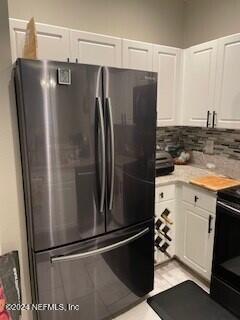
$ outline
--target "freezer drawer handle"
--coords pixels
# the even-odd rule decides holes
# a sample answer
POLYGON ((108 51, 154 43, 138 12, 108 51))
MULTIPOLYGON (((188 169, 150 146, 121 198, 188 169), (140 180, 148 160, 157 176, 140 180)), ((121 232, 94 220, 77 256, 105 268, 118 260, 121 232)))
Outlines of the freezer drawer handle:
POLYGON ((105 149, 105 140, 104 123, 103 112, 101 98, 99 97, 97 97, 97 103, 99 114, 100 123, 101 133, 101 145, 102 149, 101 152, 102 160, 101 158, 102 171, 101 188, 100 207, 100 213, 103 213, 104 209, 105 192, 106 176, 106 168, 105 149))
POLYGON ((115 160, 115 156, 114 133, 113 122, 112 111, 111 100, 109 97, 105 100, 107 100, 108 113, 109 117, 110 133, 111 152, 111 174, 110 191, 109 210, 112 210, 113 204, 114 183, 114 168, 115 160))
POLYGON ((83 258, 86 258, 97 254, 101 254, 118 248, 120 247, 128 244, 143 236, 144 235, 149 232, 149 226, 142 231, 124 240, 120 241, 117 243, 101 248, 86 252, 64 256, 60 256, 52 257, 50 258, 51 262, 52 263, 68 261, 75 260, 83 258))

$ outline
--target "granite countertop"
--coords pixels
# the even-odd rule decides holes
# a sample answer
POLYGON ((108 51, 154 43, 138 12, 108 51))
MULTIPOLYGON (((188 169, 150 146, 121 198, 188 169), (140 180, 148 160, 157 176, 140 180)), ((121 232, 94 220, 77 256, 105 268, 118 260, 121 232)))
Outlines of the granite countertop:
POLYGON ((156 182, 156 187, 160 185, 169 184, 167 183, 181 182, 188 183, 194 178, 210 175, 220 175, 212 171, 205 169, 203 169, 189 165, 175 165, 175 169, 173 173, 169 175, 164 176, 156 177, 155 184, 156 182))

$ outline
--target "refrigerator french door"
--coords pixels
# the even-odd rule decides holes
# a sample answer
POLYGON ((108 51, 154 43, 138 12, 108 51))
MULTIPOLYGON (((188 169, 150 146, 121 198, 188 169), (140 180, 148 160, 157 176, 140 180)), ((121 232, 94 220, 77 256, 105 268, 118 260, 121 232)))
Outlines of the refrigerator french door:
MULTIPOLYGON (((15 75, 26 211, 31 277, 34 301, 40 303, 66 304, 70 303, 79 305, 80 310, 68 312, 68 319, 98 320, 110 317, 149 292, 153 287, 153 228, 155 160, 156 110, 156 74, 148 72, 125 70, 89 65, 18 59, 15 75)), ((36 314, 40 320, 51 319, 65 319, 66 313, 58 311, 43 311, 36 314)))
POLYGON ((105 233, 105 216, 103 198, 105 176, 103 176, 105 163, 103 127, 103 113, 101 103, 101 67, 93 66, 43 61, 19 60, 17 68, 18 108, 20 124, 23 169, 25 176, 25 197, 27 201, 27 211, 29 222, 32 228, 32 247, 34 252, 68 244, 105 233), (61 72, 66 74, 66 84, 61 84, 61 72))
POLYGON ((156 74, 147 72, 123 69, 109 68, 104 68, 104 98, 107 121, 107 140, 110 142, 107 144, 108 152, 108 166, 107 193, 106 222, 108 231, 114 230, 152 218, 154 214, 155 176, 156 116, 156 107, 157 87, 156 74))

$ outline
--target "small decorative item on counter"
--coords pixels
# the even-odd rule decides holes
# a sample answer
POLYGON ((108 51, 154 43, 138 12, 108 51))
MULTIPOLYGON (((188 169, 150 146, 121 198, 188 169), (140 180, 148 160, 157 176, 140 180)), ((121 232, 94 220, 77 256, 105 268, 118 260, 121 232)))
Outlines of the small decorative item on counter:
POLYGON ((190 160, 191 156, 189 152, 183 151, 182 151, 179 157, 174 159, 174 163, 178 165, 186 165, 190 160))
POLYGON ((182 151, 183 151, 183 147, 180 145, 168 145, 167 147, 166 145, 165 151, 169 153, 173 158, 175 158, 179 157, 182 151))
POLYGON ((174 159, 174 163, 178 165, 183 165, 188 163, 191 157, 191 156, 190 152, 185 151, 183 146, 179 145, 175 145, 177 146, 167 146, 165 149, 165 151, 169 152, 173 158, 174 159))

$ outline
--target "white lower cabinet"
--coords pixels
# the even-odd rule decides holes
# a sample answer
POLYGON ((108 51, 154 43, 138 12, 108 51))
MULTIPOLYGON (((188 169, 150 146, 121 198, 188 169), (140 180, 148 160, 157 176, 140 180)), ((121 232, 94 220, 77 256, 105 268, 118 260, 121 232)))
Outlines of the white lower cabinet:
POLYGON ((194 271, 210 282, 212 263, 214 237, 215 229, 216 199, 216 194, 205 189, 188 184, 182 183, 170 183, 165 185, 157 186, 155 193, 155 263, 156 265, 167 261, 172 258, 176 257, 194 271))
POLYGON ((182 205, 182 209, 183 229, 182 227, 183 234, 182 253, 180 258, 181 258, 183 262, 197 272, 202 276, 208 280, 210 280, 211 274, 214 234, 215 216, 211 213, 204 210, 185 203, 182 205))
POLYGON ((213 247, 215 227, 216 199, 216 194, 209 191, 189 185, 183 185, 181 191, 181 195, 178 199, 179 203, 177 215, 178 215, 177 222, 177 246, 176 253, 179 259, 207 280, 210 280, 211 276, 211 272, 213 251, 213 247))

